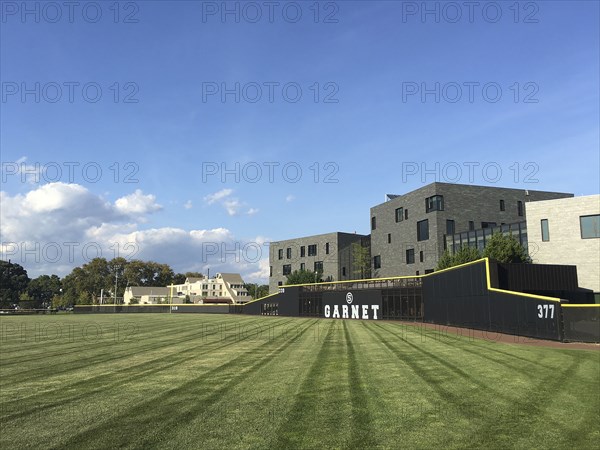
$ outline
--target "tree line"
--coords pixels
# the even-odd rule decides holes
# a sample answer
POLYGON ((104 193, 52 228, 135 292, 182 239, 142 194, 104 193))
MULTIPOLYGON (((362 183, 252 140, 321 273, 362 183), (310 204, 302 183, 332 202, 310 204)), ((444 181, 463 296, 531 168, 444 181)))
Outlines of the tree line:
MULTIPOLYGON (((56 275, 42 275, 34 279, 30 279, 25 268, 18 264, 0 260, 0 308, 13 308, 17 305, 24 309, 55 307, 65 307, 82 304, 94 304, 103 290, 105 297, 123 297, 125 290, 128 286, 163 287, 173 284, 183 284, 187 278, 195 277, 202 278, 203 274, 196 272, 175 273, 169 265, 151 261, 129 260, 120 257, 109 260, 102 258, 95 258, 83 265, 75 268, 62 279, 56 275)), ((252 296, 268 291, 268 286, 249 284, 245 286, 252 296)))

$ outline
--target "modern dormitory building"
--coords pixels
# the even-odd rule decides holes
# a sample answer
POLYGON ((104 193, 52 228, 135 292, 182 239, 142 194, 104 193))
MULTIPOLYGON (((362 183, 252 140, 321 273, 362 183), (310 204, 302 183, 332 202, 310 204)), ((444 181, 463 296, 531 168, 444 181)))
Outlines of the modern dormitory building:
POLYGON ((475 239, 481 234, 481 246, 485 245, 484 238, 491 232, 491 228, 511 225, 511 230, 526 246, 527 238, 525 227, 520 232, 518 223, 525 221, 526 205, 531 202, 568 198, 574 194, 519 189, 453 184, 436 182, 402 195, 388 195, 385 202, 370 209, 371 235, 367 236, 344 233, 332 233, 270 243, 270 292, 276 292, 278 286, 285 284, 287 274, 299 269, 322 270, 324 279, 335 281, 362 278, 356 274, 361 268, 350 258, 353 254, 351 244, 357 243, 366 248, 370 248, 371 268, 369 275, 374 278, 421 275, 432 272, 447 245, 447 236, 471 232, 475 239), (336 250, 332 252, 332 244, 336 250))
POLYGON ((287 275, 297 270, 305 270, 320 273, 323 280, 331 281, 350 280, 364 277, 369 270, 363 266, 356 259, 358 252, 354 250, 356 246, 364 249, 366 258, 370 261, 369 246, 369 235, 364 235, 338 232, 330 233, 276 242, 271 242, 269 251, 270 267, 269 289, 271 293, 276 292, 278 287, 286 283, 287 275))

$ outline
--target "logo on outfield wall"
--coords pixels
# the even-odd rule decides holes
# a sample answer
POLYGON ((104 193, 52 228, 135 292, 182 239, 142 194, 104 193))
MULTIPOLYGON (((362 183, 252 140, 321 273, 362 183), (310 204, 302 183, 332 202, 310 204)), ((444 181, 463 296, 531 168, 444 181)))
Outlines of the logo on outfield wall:
POLYGON ((379 313, 381 306, 381 301, 382 295, 380 290, 358 290, 354 292, 341 290, 335 291, 324 292, 322 297, 323 305, 323 314, 325 318, 342 319, 375 320, 380 319, 379 313))

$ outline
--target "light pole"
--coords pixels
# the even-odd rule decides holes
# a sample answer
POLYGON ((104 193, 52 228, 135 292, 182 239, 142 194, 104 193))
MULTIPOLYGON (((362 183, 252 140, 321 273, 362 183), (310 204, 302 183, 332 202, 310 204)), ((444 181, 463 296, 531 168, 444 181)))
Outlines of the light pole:
POLYGON ((120 266, 116 265, 114 266, 115 274, 115 282, 114 301, 115 306, 117 303, 117 296, 118 278, 118 271, 120 268, 120 266))

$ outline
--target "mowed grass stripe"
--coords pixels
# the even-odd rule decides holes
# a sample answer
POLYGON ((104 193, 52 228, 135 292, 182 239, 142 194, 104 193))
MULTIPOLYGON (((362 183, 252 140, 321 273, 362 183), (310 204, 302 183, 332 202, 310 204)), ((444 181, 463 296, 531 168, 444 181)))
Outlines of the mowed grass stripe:
MULTIPOLYGON (((392 322, 326 320, 305 318, 130 314, 105 317, 112 325, 134 321, 145 338, 114 345, 115 360, 107 354, 110 346, 99 351, 107 358, 85 367, 72 364, 94 352, 94 343, 79 343, 77 352, 62 352, 73 343, 43 343, 49 354, 35 363, 42 376, 21 381, 12 375, 7 384, 2 374, 15 372, 15 363, 7 370, 0 366, 1 448, 358 448, 595 448, 600 436, 600 353, 504 344, 492 341, 433 338, 414 327, 392 322), (239 338, 211 332, 193 333, 200 325, 222 323, 280 328, 289 332, 266 337, 247 334, 239 338), (172 336, 172 346, 162 346, 172 336)), ((97 320, 99 316, 75 316, 80 323, 97 320)), ((72 324, 73 315, 55 318, 72 324)), ((31 325, 33 318, 15 318, 31 325)), ((11 344, 11 360, 17 357, 11 344)))
MULTIPOLYGON (((240 344, 237 340, 228 339, 224 344, 212 347, 218 343, 222 343, 222 339, 212 342, 204 343, 200 352, 195 346, 195 342, 190 340, 189 345, 178 351, 171 350, 168 354, 132 365, 116 368, 109 364, 103 372, 69 384, 66 390, 64 383, 54 389, 45 389, 43 393, 33 391, 30 395, 10 401, 11 394, 6 396, 10 399, 4 403, 4 421, 8 422, 15 419, 32 414, 39 414, 43 411, 55 408, 78 400, 85 397, 89 400, 93 395, 100 392, 105 393, 112 389, 117 389, 123 386, 123 379, 134 379, 141 376, 145 377, 162 372, 176 365, 182 367, 186 362, 196 359, 202 355, 218 351, 226 347, 240 344), (73 396, 71 390, 85 388, 85 394, 78 396, 73 396), (50 394, 55 394, 51 403, 47 403, 50 394), (10 410, 19 410, 17 414, 11 415, 10 410), (39 403, 43 399, 46 403, 39 403)), ((294 319, 273 321, 272 327, 282 326, 294 319)), ((50 381, 47 374, 46 380, 50 381)), ((209 335, 215 335, 215 331, 209 335)))
MULTIPOLYGON (((293 343, 295 339, 280 339, 276 337, 257 346, 248 346, 241 351, 242 346, 232 347, 228 353, 223 353, 217 361, 221 363, 200 374, 195 374, 186 381, 173 387, 167 388, 158 395, 124 409, 98 425, 86 429, 57 447, 64 448, 79 448, 84 445, 89 448, 119 448, 125 446, 133 448, 146 448, 153 442, 159 442, 181 421, 181 417, 193 417, 197 414, 203 414, 210 405, 218 401, 225 391, 252 372, 258 370, 271 359, 293 343), (152 421, 153 425, 141 436, 138 432, 140 422, 152 421), (114 432, 117 423, 119 432, 114 432), (161 414, 158 418, 156 414, 158 410, 161 414)), ((312 321, 303 327, 304 332, 311 327, 312 321)))
MULTIPOLYGON (((75 345, 65 345, 68 341, 61 342, 62 351, 45 355, 44 356, 43 351, 48 349, 44 347, 45 340, 31 345, 37 345, 39 354, 36 358, 27 359, 29 358, 16 359, 15 362, 22 366, 23 363, 56 355, 63 355, 67 351, 77 353, 81 347, 96 351, 108 349, 112 351, 117 344, 134 340, 139 341, 146 341, 146 336, 150 331, 136 329, 134 334, 124 329, 121 335, 115 333, 116 330, 112 330, 114 323, 118 327, 122 324, 116 320, 99 339, 87 339, 81 335, 75 335, 75 339, 79 338, 80 342, 75 345)), ((175 342, 182 340, 181 334, 184 340, 190 336, 203 331, 198 329, 198 322, 190 322, 189 326, 185 326, 185 322, 179 325, 175 331, 169 323, 174 318, 167 318, 167 324, 162 327, 158 327, 152 335, 152 344, 156 346, 158 341, 162 341, 164 345, 171 345, 175 342)), ((80 316, 84 318, 81 323, 85 323, 86 327, 93 324, 102 326, 105 322, 93 320, 94 316, 80 316), (86 324, 86 318, 89 320, 86 324)), ((239 322, 226 315, 218 315, 217 320, 222 321, 225 325, 239 322)), ((1 360, 5 369, 14 362, 1 356, 1 360)), ((209 320, 199 325, 212 325, 214 321, 209 320)), ((53 343, 60 342, 60 339, 51 339, 45 342, 53 343)), ((131 324, 131 318, 124 324, 127 325, 131 324)), ((120 315, 119 319, 125 319, 124 315, 120 315)), ((152 330, 152 324, 148 324, 148 328, 152 330)), ((12 345, 18 347, 18 342, 12 345)), ((3 344, 3 350, 7 347, 3 344)))

